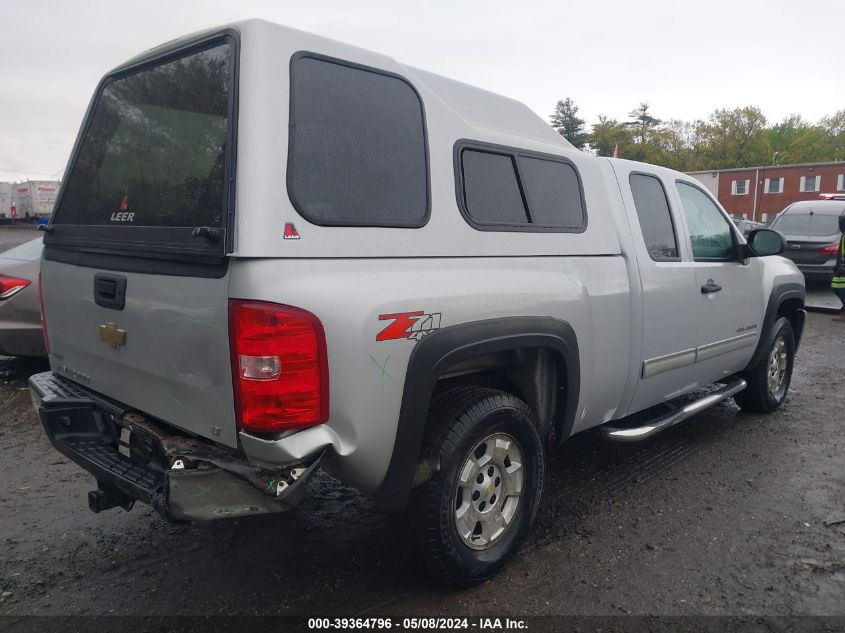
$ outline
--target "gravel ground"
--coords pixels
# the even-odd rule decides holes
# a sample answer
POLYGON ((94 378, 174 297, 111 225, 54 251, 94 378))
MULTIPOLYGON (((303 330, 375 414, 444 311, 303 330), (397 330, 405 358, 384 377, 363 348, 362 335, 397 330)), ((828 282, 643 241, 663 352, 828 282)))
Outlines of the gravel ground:
MULTIPOLYGON (((0 615, 49 614, 154 614, 367 615, 478 614, 845 615, 845 524, 825 526, 825 519, 845 508, 845 461, 842 436, 845 423, 845 327, 823 314, 811 314, 788 400, 777 413, 767 416, 741 414, 731 401, 707 411, 643 443, 618 447, 587 436, 577 436, 551 458, 539 519, 524 550, 502 574, 474 589, 448 592, 415 576, 401 560, 391 523, 356 492, 320 473, 299 508, 289 514, 190 526, 169 524, 145 506, 93 515, 86 508, 86 492, 95 486, 91 477, 51 448, 31 407, 25 379, 45 366, 0 357, 0 548, 0 615)), ((0 248, 10 239, 7 229, 0 231, 0 248)))

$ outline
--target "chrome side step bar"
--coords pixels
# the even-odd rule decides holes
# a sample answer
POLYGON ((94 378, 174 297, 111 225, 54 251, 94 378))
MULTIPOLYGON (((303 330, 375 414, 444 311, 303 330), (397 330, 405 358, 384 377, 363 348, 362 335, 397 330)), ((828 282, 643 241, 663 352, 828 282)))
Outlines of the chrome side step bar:
POLYGON ((747 387, 747 382, 741 378, 736 378, 721 388, 671 411, 659 416, 645 424, 634 427, 617 426, 625 419, 610 422, 597 428, 596 432, 606 439, 615 441, 632 442, 643 440, 656 434, 734 395, 747 387))

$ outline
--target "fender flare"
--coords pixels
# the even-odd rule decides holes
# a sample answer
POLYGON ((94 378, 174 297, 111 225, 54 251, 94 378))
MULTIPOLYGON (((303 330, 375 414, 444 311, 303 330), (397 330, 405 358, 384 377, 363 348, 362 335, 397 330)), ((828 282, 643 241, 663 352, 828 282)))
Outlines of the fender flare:
POLYGON ((384 479, 373 495, 374 500, 382 509, 397 510, 405 506, 412 487, 413 478, 420 456, 431 398, 439 378, 450 368, 463 361, 487 354, 521 348, 548 348, 556 354, 564 369, 564 386, 567 396, 562 407, 558 407, 554 421, 555 435, 559 443, 568 438, 574 424, 580 389, 580 361, 578 343, 574 330, 568 322, 551 317, 504 317, 460 324, 440 329, 422 339, 413 349, 407 369, 393 452, 384 479))
MULTIPOLYGON (((749 370, 757 366, 764 352, 761 346, 766 334, 775 322, 781 305, 787 300, 799 298, 803 306, 805 302, 805 289, 803 285, 796 282, 785 282, 774 286, 769 297, 760 336, 757 347, 745 370, 749 370)), ((803 331, 803 318, 800 330, 795 332, 796 346, 797 351, 803 331)))

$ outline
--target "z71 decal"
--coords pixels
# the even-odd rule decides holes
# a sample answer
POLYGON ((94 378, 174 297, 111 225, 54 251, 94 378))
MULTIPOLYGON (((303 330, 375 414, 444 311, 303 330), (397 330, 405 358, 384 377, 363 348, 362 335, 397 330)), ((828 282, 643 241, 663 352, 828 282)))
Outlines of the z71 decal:
POLYGON ((422 311, 379 315, 379 321, 393 321, 376 335, 376 341, 403 339, 418 341, 440 328, 441 313, 433 313, 429 314, 422 311))

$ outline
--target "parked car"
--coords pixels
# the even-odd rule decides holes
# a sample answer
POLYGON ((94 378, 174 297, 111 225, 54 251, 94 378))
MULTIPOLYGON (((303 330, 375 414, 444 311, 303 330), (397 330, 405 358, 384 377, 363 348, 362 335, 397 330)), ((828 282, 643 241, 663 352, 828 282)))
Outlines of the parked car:
POLYGON ((42 238, 40 237, 15 247, 0 254, 0 354, 10 356, 46 356, 41 323, 37 285, 42 247, 42 238))
POLYGON ((766 228, 766 225, 762 223, 742 218, 734 218, 733 220, 735 224, 744 237, 748 236, 752 230, 766 228))
POLYGON ((784 402, 804 321, 804 279, 791 261, 777 256, 784 244, 776 231, 754 230, 746 241, 714 198, 693 177, 658 166, 591 156, 573 147, 528 108, 513 100, 398 63, 385 56, 261 21, 248 21, 172 42, 142 55, 105 76, 83 123, 48 230, 42 267, 43 303, 52 370, 29 381, 43 425, 54 447, 96 476, 88 505, 96 512, 142 500, 173 520, 204 520, 285 510, 318 465, 403 517, 403 541, 424 571, 444 583, 463 585, 481 581, 502 567, 523 542, 540 504, 547 453, 578 433, 594 428, 610 440, 639 441, 729 397, 748 410, 770 412, 784 402))
POLYGON ((783 234, 788 244, 784 255, 794 261, 807 279, 829 281, 833 276, 842 235, 839 230, 838 217, 845 214, 845 200, 829 199, 796 202, 787 207, 772 223, 771 228, 783 234))

